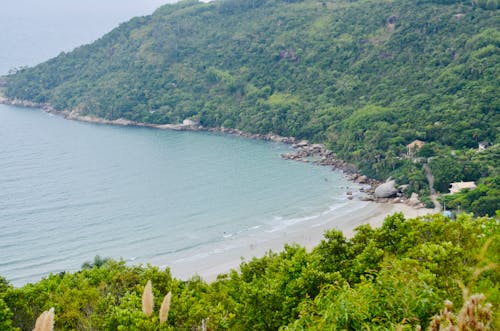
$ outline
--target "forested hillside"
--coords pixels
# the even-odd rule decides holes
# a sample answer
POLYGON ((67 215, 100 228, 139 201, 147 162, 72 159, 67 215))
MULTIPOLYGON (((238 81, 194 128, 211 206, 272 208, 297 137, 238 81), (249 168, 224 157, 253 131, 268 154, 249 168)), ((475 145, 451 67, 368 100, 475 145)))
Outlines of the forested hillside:
MULTIPOLYGON (((187 118, 198 120, 206 127, 230 127, 256 133, 273 133, 326 143, 339 157, 357 165, 364 174, 383 180, 391 174, 402 184, 411 184, 407 194, 416 191, 424 195, 430 193, 422 166, 405 156, 407 144, 417 139, 427 144, 418 156, 435 158, 430 165, 436 171, 439 191, 446 192, 449 182, 463 180, 490 182, 499 177, 500 73, 500 14, 498 1, 415 0, 223 0, 206 3, 189 0, 161 7, 151 16, 136 18, 123 24, 92 44, 80 47, 35 67, 22 69, 4 78, 4 94, 8 97, 50 104, 58 110, 68 109, 83 115, 89 114, 108 119, 124 118, 140 122, 159 123, 178 123, 187 118), (479 154, 476 150, 480 141, 488 147, 479 154)), ((487 210, 498 209, 498 199, 489 191, 487 210)))
POLYGON ((323 241, 310 252, 296 245, 288 246, 280 253, 269 253, 264 257, 241 263, 240 271, 221 276, 214 283, 208 284, 196 277, 188 281, 173 280, 168 269, 162 270, 152 266, 130 267, 121 262, 107 261, 98 258, 92 263, 86 263, 80 272, 55 274, 34 284, 15 289, 0 277, 0 327, 3 331, 32 330, 37 316, 54 306, 56 330, 201 330, 204 322, 207 330, 416 330, 418 325, 429 330, 500 330, 500 303, 500 225, 498 219, 486 218, 474 219, 468 215, 462 215, 453 221, 441 215, 430 216, 420 219, 406 219, 399 213, 387 218, 381 228, 373 229, 366 225, 359 228, 353 239, 346 239, 340 232, 332 230, 327 232, 323 241), (141 295, 148 280, 152 280, 155 305, 152 316, 146 317, 141 308, 141 295), (158 314, 163 298, 168 292, 172 292, 168 321, 160 326, 158 314), (454 303, 440 319, 432 318, 444 310, 445 299, 454 303), (468 328, 446 328, 451 323, 461 323, 468 328), (460 310, 465 301, 466 310, 460 310))

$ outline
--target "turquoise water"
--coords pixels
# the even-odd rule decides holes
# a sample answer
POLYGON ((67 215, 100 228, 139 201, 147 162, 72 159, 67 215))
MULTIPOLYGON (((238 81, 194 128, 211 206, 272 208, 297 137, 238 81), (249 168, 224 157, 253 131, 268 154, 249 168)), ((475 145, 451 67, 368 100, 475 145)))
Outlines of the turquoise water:
MULTIPOLYGON (((273 236, 346 203, 344 186, 349 185, 341 175, 326 168, 283 160, 278 156, 290 148, 285 145, 206 133, 174 132, 140 128, 106 126, 70 121, 33 109, 17 108, 0 105, 0 274, 16 285, 37 280, 51 272, 79 269, 82 263, 98 255, 124 259, 132 263, 154 262, 164 264, 213 251, 241 249, 246 238, 273 236)), ((119 0, 75 2, 64 0, 7 0, 2 2, 0 13, 0 75, 15 67, 33 64, 95 39, 129 17, 149 13, 164 0, 119 0)))
POLYGON ((345 201, 345 186, 349 184, 340 174, 323 167, 282 160, 278 155, 290 149, 286 145, 208 133, 163 131, 153 129, 109 126, 70 121, 36 110, 0 105, 0 274, 16 284, 38 279, 47 273, 78 269, 84 261, 91 260, 96 254, 138 262, 143 262, 196 248, 261 231, 271 231, 291 225, 290 221, 325 211, 338 201, 345 201))

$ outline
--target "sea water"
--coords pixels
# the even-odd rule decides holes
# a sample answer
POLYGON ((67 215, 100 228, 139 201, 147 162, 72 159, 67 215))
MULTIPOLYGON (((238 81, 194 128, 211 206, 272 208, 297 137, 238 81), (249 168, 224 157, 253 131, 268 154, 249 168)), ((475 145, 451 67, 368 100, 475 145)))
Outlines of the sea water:
POLYGON ((349 183, 341 174, 328 168, 280 159, 280 154, 291 151, 287 145, 212 133, 167 131, 145 128, 110 126, 71 121, 38 110, 0 105, 0 274, 17 284, 35 280, 48 273, 78 269, 83 262, 98 255, 145 263, 156 257, 164 257, 203 246, 261 232, 271 233, 313 218, 335 205, 347 202, 345 192, 349 183))
MULTIPOLYGON (((341 174, 328 168, 280 159, 280 154, 291 151, 287 145, 212 133, 167 131, 144 128, 109 126, 70 121, 38 110, 0 105, 0 274, 16 285, 38 280, 49 273, 78 270, 85 261, 92 260, 95 255, 125 260, 130 263, 154 262, 169 265, 169 261, 188 260, 203 257, 233 249, 240 249, 245 238, 267 236, 297 225, 312 226, 309 222, 347 202, 345 192, 349 183, 341 174)), ((90 41, 98 35, 81 34, 83 26, 53 19, 66 16, 49 5, 52 0, 43 3, 54 12, 39 12, 36 19, 30 20, 15 10, 16 4, 37 4, 35 0, 24 0, 6 3, 13 15, 1 10, 2 50, 0 57, 0 70, 4 73, 10 68, 24 64, 32 64, 82 43, 90 41), (66 30, 48 43, 40 43, 40 37, 62 30, 66 30)), ((123 16, 102 15, 105 9, 99 8, 103 19, 92 24, 96 34, 99 26, 104 34, 112 20, 120 20, 123 16)), ((71 11, 72 22, 95 16, 83 9, 79 17, 79 11, 71 11)), ((121 1, 108 1, 109 6, 116 5, 121 1)))

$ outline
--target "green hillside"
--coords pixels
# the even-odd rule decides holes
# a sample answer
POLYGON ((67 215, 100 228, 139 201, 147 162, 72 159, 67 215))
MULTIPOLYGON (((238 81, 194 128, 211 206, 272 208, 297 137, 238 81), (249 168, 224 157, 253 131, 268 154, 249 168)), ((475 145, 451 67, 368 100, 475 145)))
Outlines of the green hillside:
POLYGON ((406 219, 399 213, 387 218, 381 228, 373 229, 366 225, 359 228, 354 238, 346 239, 340 232, 332 230, 327 232, 323 241, 310 252, 296 245, 286 246, 281 253, 269 253, 264 257, 241 263, 241 271, 219 276, 218 281, 208 284, 197 277, 184 281, 172 278, 169 269, 163 270, 150 266, 127 266, 122 262, 106 261, 97 257, 93 263, 86 263, 80 272, 54 274, 36 283, 15 289, 0 277, 0 328, 5 331, 32 330, 36 317, 51 307, 55 308, 55 330, 200 330, 204 319, 207 330, 416 330, 418 325, 427 330, 498 330, 500 326, 500 271, 500 224, 498 219, 486 218, 473 219, 467 215, 460 215, 455 222, 439 214, 421 219, 406 219), (148 280, 152 280, 155 303, 153 315, 147 318, 141 310, 141 295, 148 280), (158 313, 163 298, 170 290, 172 297, 168 321, 160 327, 158 313), (445 300, 453 301, 453 306, 436 328, 436 321, 433 317, 443 310, 445 300), (460 311, 464 301, 470 302, 473 298, 478 298, 467 311, 460 311), (466 324, 460 328, 446 328, 451 323, 458 323, 466 324), (484 298, 480 301, 476 293, 482 293, 484 298))
MULTIPOLYGON (((82 115, 89 114, 108 119, 124 118, 140 122, 159 123, 178 123, 187 118, 197 119, 206 127, 229 127, 255 133, 273 133, 326 143, 339 157, 357 165, 364 174, 383 180, 391 174, 402 184, 410 184, 409 194, 414 191, 424 195, 430 193, 422 167, 404 156, 407 144, 417 139, 428 143, 419 156, 436 157, 429 165, 438 173, 438 190, 446 192, 449 182, 462 180, 498 181, 499 172, 500 80, 500 14, 498 1, 408 0, 222 0, 204 4, 189 0, 159 8, 153 15, 134 19, 120 26, 90 45, 83 46, 32 68, 21 69, 4 79, 4 93, 8 97, 50 104, 58 110, 72 110, 82 115), (476 152, 479 142, 487 142, 488 149, 480 153, 476 152)), ((498 197, 490 208, 498 210, 498 197)))

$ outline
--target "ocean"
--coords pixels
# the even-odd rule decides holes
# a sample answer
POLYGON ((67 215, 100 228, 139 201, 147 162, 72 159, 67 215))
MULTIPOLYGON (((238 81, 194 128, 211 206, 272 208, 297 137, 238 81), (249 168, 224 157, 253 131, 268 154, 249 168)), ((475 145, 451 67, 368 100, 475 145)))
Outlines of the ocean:
MULTIPOLYGON (((325 217, 354 202, 347 201, 346 190, 357 189, 339 172, 323 167, 280 159, 280 154, 291 151, 288 145, 213 133, 168 131, 145 128, 111 126, 70 121, 39 110, 0 105, 0 274, 17 287, 52 273, 78 270, 85 261, 91 261, 96 255, 124 260, 128 263, 153 263, 162 267, 171 266, 174 275, 181 274, 181 264, 191 264, 189 270, 196 272, 196 264, 212 255, 238 254, 254 244, 266 251, 266 238, 308 227, 319 226, 325 217)), ((163 1, 105 1, 106 5, 94 0, 78 4, 60 0, 45 0, 43 7, 34 0, 19 0, 2 3, 0 14, 0 39, 0 74, 16 67, 35 64, 84 43, 90 42, 128 18, 152 12, 163 1)))

